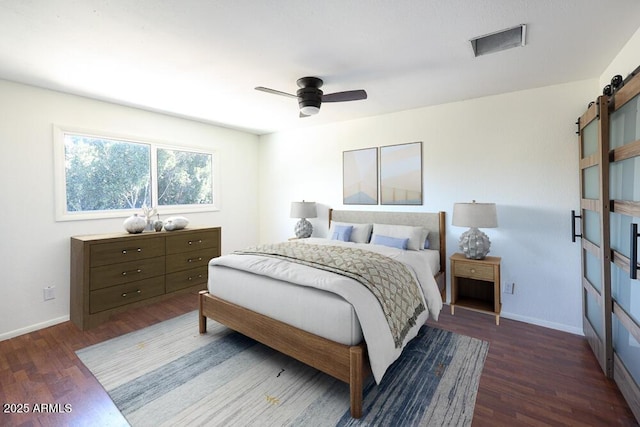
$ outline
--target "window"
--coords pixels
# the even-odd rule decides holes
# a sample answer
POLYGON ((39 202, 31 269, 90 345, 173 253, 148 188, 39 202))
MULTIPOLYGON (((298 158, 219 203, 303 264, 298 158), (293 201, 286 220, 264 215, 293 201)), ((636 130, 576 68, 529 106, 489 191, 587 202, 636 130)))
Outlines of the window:
POLYGON ((213 204, 212 182, 212 154, 161 148, 157 148, 158 190, 158 206, 213 204))
POLYGON ((134 212, 140 212, 143 206, 158 207, 159 214, 215 210, 214 171, 215 158, 214 153, 196 149, 169 146, 126 138, 100 135, 89 132, 72 131, 56 128, 55 142, 56 146, 56 190, 57 220, 67 220, 127 216, 134 212))

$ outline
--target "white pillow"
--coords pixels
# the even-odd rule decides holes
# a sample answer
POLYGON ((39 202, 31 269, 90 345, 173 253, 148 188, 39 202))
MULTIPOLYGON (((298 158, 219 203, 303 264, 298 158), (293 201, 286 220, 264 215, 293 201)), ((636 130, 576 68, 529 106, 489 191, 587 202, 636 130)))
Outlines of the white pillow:
POLYGON ((373 226, 372 224, 362 224, 352 223, 338 222, 332 221, 329 233, 329 236, 333 236, 335 230, 335 226, 353 226, 351 233, 349 241, 357 243, 369 243, 371 235, 371 231, 373 226))
POLYGON ((390 225, 391 224, 373 224, 373 237, 378 235, 404 239, 405 238, 409 238, 407 249, 412 250, 423 250, 428 231, 420 226, 390 225))

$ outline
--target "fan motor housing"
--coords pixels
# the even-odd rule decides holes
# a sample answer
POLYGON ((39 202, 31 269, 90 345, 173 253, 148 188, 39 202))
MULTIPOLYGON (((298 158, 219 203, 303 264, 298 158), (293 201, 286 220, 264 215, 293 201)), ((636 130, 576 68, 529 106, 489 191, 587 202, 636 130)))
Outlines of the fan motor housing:
POLYGON ((304 87, 297 90, 298 101, 300 109, 307 107, 315 107, 319 110, 321 105, 322 99, 323 91, 315 87, 304 87))

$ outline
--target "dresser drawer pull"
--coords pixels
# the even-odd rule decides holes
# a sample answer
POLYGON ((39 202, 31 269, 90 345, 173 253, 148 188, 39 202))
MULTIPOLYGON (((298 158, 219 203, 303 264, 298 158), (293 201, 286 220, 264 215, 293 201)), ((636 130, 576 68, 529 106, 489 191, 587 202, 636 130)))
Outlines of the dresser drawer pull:
POLYGON ((138 270, 133 270, 129 272, 126 271, 122 272, 122 276, 127 276, 127 274, 132 272, 133 273, 138 273, 138 274, 142 272, 142 270, 140 269, 136 269, 138 270))
MULTIPOLYGON (((196 277, 199 279, 201 279, 203 277, 202 274, 200 274, 196 277)), ((194 278, 190 276, 189 278, 188 276, 188 281, 192 281, 193 279, 194 278)))
MULTIPOLYGON (((139 253, 142 252, 142 248, 137 248, 135 251, 139 253)), ((128 252, 128 250, 126 249, 124 250, 122 250, 122 254, 125 254, 125 256, 128 252)))
POLYGON ((192 258, 188 259, 189 264, 190 263, 196 261, 201 261, 202 259, 202 257, 197 257, 199 258, 191 259, 192 258))
POLYGON ((137 289, 139 290, 133 291, 135 292, 126 293, 122 293, 122 297, 124 298, 128 296, 130 294, 134 294, 138 295, 141 294, 141 290, 137 289))
MULTIPOLYGON (((202 244, 202 239, 200 239, 196 242, 195 243, 200 244, 202 244)), ((194 242, 192 241, 188 241, 188 245, 190 245, 194 244, 194 242)))
POLYGON ((471 270, 470 268, 470 272, 472 273, 475 273, 476 271, 476 270, 472 268, 471 270))

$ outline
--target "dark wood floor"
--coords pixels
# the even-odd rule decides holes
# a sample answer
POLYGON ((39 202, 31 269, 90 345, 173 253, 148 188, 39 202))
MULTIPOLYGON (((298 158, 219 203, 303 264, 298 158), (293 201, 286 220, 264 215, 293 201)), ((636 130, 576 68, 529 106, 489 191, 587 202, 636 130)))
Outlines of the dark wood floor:
MULTIPOLYGON (((582 337, 504 319, 496 326, 492 316, 459 309, 453 317, 446 306, 438 322, 429 322, 435 326, 489 341, 490 347, 481 379, 474 415, 473 426, 633 426, 637 423, 614 383, 605 378, 582 337)), ((0 401, 3 411, 0 415, 0 426, 115 426, 127 424, 100 385, 74 354, 76 350, 167 319, 197 308, 197 295, 187 294, 147 307, 114 316, 109 322, 87 332, 82 332, 69 322, 0 342, 0 401), (29 414, 5 413, 5 409, 20 409, 20 404, 29 404, 29 414), (64 413, 33 412, 42 409, 64 413), (6 404, 19 405, 6 408, 6 404)))

